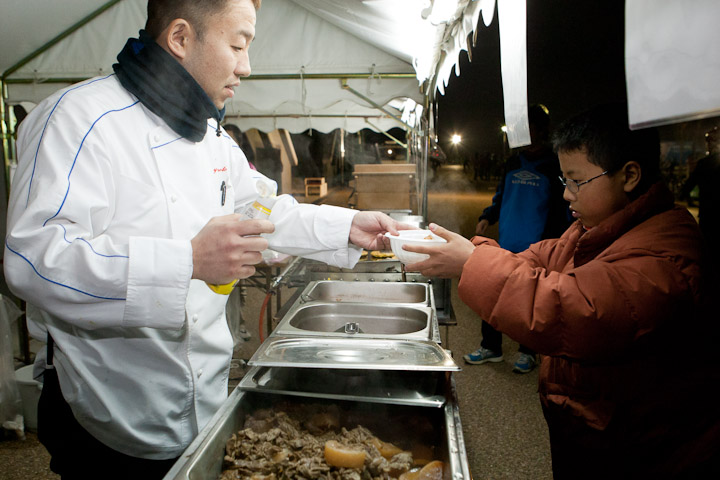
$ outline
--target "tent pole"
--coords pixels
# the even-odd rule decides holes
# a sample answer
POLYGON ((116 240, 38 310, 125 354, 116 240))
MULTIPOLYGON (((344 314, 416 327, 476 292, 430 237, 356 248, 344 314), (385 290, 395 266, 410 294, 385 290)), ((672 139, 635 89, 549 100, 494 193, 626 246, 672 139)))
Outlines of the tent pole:
POLYGON ((46 43, 28 55, 12 66, 2 74, 2 80, 4 81, 12 74, 34 59, 77 30, 121 1, 122 0, 111 0, 106 3, 46 43))
POLYGON ((5 198, 7 201, 9 190, 9 179, 10 157, 11 152, 10 143, 10 137, 11 133, 10 124, 9 111, 7 99, 8 99, 7 86, 5 82, 0 78, 0 133, 2 136, 3 166, 3 177, 2 179, 4 187, 5 198))
POLYGON ((416 128, 405 124, 402 120, 391 112, 387 110, 359 92, 355 90, 347 84, 347 79, 341 79, 341 87, 346 90, 365 101, 372 106, 377 109, 385 113, 405 127, 411 129, 415 132, 416 128))
POLYGON ((241 80, 242 82, 256 80, 290 80, 303 79, 307 80, 312 79, 371 79, 369 78, 390 79, 417 78, 415 73, 378 73, 374 74, 366 73, 326 73, 324 74, 256 74, 252 74, 248 77, 241 80))
POLYGON ((397 144, 406 149, 408 148, 407 144, 402 142, 387 132, 383 131, 380 127, 378 127, 366 119, 366 123, 368 124, 384 135, 389 138, 397 144))

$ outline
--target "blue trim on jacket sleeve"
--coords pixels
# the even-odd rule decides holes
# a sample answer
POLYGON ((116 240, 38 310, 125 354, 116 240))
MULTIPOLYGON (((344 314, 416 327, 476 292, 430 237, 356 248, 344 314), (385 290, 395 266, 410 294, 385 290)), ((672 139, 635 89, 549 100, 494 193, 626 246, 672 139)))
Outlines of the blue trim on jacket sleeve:
POLYGON ((30 260, 11 247, 6 240, 6 248, 13 253, 17 255, 30 265, 30 266, 37 276, 48 282, 59 286, 91 297, 100 299, 104 300, 121 301, 125 301, 127 298, 121 298, 107 297, 96 295, 90 293, 68 285, 57 282, 46 277, 39 273, 39 272, 35 267, 30 260))
POLYGON ((56 213, 44 221, 43 226, 46 226, 48 222, 58 216, 63 207, 69 193, 70 185, 70 178, 85 141, 92 130, 97 123, 108 114, 126 110, 138 104, 139 100, 127 106, 117 109, 107 111, 98 117, 92 124, 84 136, 76 153, 67 176, 67 189, 62 202, 56 213))
POLYGON ((152 150, 166 146, 175 142, 182 139, 184 137, 179 137, 163 144, 152 147, 151 146, 151 150, 152 150))
MULTIPOLYGON (((64 98, 70 92, 108 78, 115 75, 111 74, 74 87, 73 87, 64 92, 57 101, 49 113, 40 136, 33 161, 33 165, 26 201, 26 207, 29 202, 30 194, 38 160, 39 150, 50 120, 60 103, 64 98)), ((43 222, 42 226, 45 227, 49 221, 58 216, 64 205, 69 193, 70 185, 70 177, 86 139, 96 124, 107 114, 122 111, 137 105, 140 101, 135 102, 122 108, 106 111, 94 121, 84 136, 76 153, 67 176, 68 184, 66 192, 62 202, 59 208, 55 214, 43 222)), ((27 262, 36 274, 41 278, 48 282, 77 292, 95 298, 107 300, 127 300, 124 298, 106 297, 93 294, 65 284, 57 282, 39 273, 37 269, 30 260, 19 252, 11 248, 6 239, 6 245, 9 250, 27 262)), ((123 255, 108 255, 97 252, 87 240, 80 237, 75 238, 88 245, 92 253, 100 257, 109 258, 120 258, 127 259, 130 257, 123 255)), ((70 244, 75 240, 70 240, 66 237, 67 231, 64 226, 60 225, 63 230, 63 239, 70 244)))
POLYGON ((130 258, 126 255, 109 255, 100 253, 95 250, 91 243, 86 240, 86 239, 81 237, 77 237, 73 240, 69 240, 67 237, 67 231, 64 225, 57 225, 62 228, 64 232, 63 237, 68 244, 72 244, 75 240, 80 241, 86 243, 90 248, 92 252, 99 256, 109 258, 130 258))
POLYGON ((36 167, 39 150, 48 124, 57 107, 66 95, 72 91, 92 84, 98 81, 104 80, 114 75, 114 73, 105 77, 99 78, 70 88, 60 96, 49 114, 43 127, 37 146, 34 158, 32 171, 30 181, 28 187, 28 191, 26 201, 26 207, 29 202, 30 192, 32 188, 32 184, 36 167))

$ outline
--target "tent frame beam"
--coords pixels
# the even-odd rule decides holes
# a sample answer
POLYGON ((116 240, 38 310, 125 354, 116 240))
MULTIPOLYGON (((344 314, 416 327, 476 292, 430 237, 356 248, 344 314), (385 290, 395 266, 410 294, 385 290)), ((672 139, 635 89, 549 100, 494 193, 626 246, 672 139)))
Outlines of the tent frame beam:
POLYGON ((412 129, 410 130, 416 131, 416 128, 408 125, 399 117, 376 103, 372 100, 366 96, 362 94, 348 85, 347 79, 341 78, 341 88, 348 91, 361 99, 366 102, 373 107, 385 113, 398 122, 405 128, 412 129))
MULTIPOLYGON (((241 80, 243 82, 255 80, 296 80, 300 79, 311 80, 334 79, 370 79, 374 78, 379 79, 409 79, 416 78, 415 73, 386 73, 382 74, 358 73, 337 73, 335 74, 265 74, 252 75, 241 80)), ((69 77, 49 78, 41 80, 34 78, 6 78, 3 76, 2 80, 8 84, 58 83, 67 83, 71 84, 86 80, 90 77, 79 77, 69 77)), ((21 68, 23 66, 18 64, 21 68)))
POLYGON ((7 81, 8 77, 38 56, 52 47, 109 9, 122 0, 111 0, 106 3, 49 41, 22 59, 3 73, 2 77, 3 81, 7 81))

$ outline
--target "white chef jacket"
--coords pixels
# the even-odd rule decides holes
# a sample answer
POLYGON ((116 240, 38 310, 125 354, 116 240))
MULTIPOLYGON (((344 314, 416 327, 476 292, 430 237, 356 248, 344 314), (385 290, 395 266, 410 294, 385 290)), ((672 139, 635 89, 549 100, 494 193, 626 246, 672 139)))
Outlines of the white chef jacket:
MULTIPOLYGON (((255 186, 257 179, 275 183, 250 168, 243 153, 225 132, 218 138, 213 120, 203 140, 196 144, 181 137, 121 86, 115 75, 92 79, 54 94, 35 108, 21 124, 18 141, 19 162, 12 187, 4 263, 6 279, 13 293, 40 308, 40 319, 29 320, 30 333, 44 342, 46 328, 55 341, 54 360, 63 394, 80 424, 99 440, 122 453, 145 458, 165 459, 179 456, 226 399, 228 374, 233 344, 224 314, 227 296, 214 294, 203 281, 191 280, 193 270, 191 240, 212 217, 233 213, 257 196, 255 186), (224 205, 221 198, 223 181, 226 187, 224 205)), ((288 254, 305 256, 343 267, 353 267, 362 250, 348 243, 350 225, 356 211, 330 206, 298 205, 290 196, 280 196, 269 217, 277 230, 268 237, 270 248, 288 254)))

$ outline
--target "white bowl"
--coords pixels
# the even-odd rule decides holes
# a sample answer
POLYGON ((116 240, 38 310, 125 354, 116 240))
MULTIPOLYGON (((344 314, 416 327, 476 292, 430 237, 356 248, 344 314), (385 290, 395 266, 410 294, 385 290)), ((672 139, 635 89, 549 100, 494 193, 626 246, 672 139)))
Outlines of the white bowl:
POLYGON ((446 240, 436 235, 429 230, 400 230, 398 237, 387 232, 385 236, 390 239, 391 248, 396 257, 404 264, 411 264, 426 260, 430 255, 407 251, 402 248, 405 245, 436 245, 446 243, 446 240))

